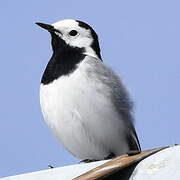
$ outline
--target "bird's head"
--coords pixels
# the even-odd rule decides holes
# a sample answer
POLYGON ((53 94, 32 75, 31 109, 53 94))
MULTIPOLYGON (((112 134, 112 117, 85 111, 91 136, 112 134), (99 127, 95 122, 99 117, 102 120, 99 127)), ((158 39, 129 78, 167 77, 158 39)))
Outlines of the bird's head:
POLYGON ((95 31, 87 24, 81 21, 71 19, 67 19, 65 20, 59 21, 51 25, 42 23, 36 23, 36 24, 50 32, 52 37, 52 45, 53 51, 57 51, 57 50, 66 46, 70 46, 75 48, 79 48, 83 49, 83 54, 95 57, 101 59, 98 37, 95 31))

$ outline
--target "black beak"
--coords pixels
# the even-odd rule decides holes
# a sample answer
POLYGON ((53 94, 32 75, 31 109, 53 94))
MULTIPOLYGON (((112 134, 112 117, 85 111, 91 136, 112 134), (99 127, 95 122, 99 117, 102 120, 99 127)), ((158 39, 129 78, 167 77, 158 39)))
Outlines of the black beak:
POLYGON ((47 24, 36 22, 38 23, 34 23, 36 24, 42 28, 52 33, 57 32, 61 34, 62 33, 58 30, 54 28, 54 26, 47 24))

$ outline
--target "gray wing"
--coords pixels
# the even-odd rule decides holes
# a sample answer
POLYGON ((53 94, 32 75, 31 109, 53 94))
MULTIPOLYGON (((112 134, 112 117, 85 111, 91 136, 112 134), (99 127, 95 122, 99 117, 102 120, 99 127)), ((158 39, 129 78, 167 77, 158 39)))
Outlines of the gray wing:
POLYGON ((91 66, 93 71, 96 71, 93 73, 89 73, 90 76, 93 76, 94 73, 95 75, 96 76, 92 77, 93 79, 97 78, 106 85, 107 88, 109 88, 109 95, 111 96, 112 102, 113 103, 116 110, 121 116, 123 120, 124 120, 127 127, 126 136, 130 151, 131 150, 141 150, 140 144, 134 127, 133 122, 132 109, 133 111, 133 104, 129 97, 129 95, 123 84, 120 79, 111 69, 106 66, 100 61, 97 59, 90 57, 88 63, 92 65, 91 66))

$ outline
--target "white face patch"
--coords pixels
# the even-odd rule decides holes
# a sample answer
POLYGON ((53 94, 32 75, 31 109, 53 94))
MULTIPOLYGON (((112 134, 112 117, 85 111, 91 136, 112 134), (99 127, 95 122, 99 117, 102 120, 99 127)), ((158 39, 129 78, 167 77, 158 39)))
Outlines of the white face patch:
POLYGON ((72 19, 68 19, 64 20, 57 22, 51 25, 56 29, 62 33, 63 34, 57 33, 58 37, 59 36, 68 44, 71 46, 75 47, 84 48, 85 50, 85 54, 90 54, 94 57, 97 57, 96 53, 94 51, 91 47, 91 46, 93 42, 93 37, 92 37, 90 29, 85 29, 87 28, 80 27, 78 22, 72 19), (75 32, 76 30, 77 34, 75 32), (77 35, 74 35, 75 34, 77 35))

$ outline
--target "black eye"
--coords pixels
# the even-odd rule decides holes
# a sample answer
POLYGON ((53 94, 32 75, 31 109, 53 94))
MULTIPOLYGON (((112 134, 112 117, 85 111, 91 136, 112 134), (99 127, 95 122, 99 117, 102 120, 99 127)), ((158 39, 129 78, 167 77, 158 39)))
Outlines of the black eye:
POLYGON ((71 30, 69 33, 70 36, 75 36, 79 33, 75 30, 71 30))

